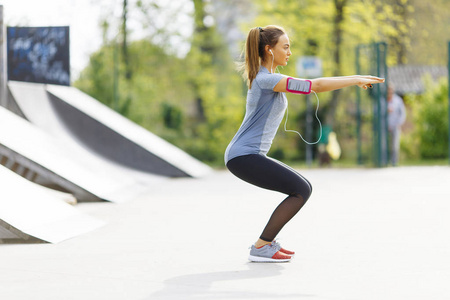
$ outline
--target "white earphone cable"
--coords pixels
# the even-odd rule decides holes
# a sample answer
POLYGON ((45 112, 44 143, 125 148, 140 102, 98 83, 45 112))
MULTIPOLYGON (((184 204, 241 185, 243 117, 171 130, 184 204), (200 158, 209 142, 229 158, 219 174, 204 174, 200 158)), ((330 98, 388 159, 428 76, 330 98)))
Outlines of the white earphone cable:
POLYGON ((273 75, 273 69, 274 59, 274 55, 272 51, 273 50, 269 50, 272 55, 272 59, 271 72, 273 75))
POLYGON ((300 133, 294 130, 287 130, 286 127, 288 119, 288 107, 286 107, 286 117, 284 127, 285 132, 292 132, 297 133, 304 142, 309 145, 313 145, 318 143, 321 139, 322 135, 322 125, 320 119, 318 118, 319 100, 319 99, 316 93, 313 91, 317 99, 317 106, 315 112, 315 116, 319 124, 320 128, 320 135, 317 141, 315 142, 309 142, 304 139, 300 133))

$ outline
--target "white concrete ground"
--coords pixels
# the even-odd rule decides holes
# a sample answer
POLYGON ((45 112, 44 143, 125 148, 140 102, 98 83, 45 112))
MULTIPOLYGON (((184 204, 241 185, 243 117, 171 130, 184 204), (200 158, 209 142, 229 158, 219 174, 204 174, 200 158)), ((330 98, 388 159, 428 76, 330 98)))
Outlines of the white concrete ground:
POLYGON ((247 262, 248 248, 256 239, 276 205, 283 199, 283 195, 254 187, 238 180, 226 171, 216 172, 204 179, 177 179, 164 181, 150 194, 125 203, 85 203, 76 205, 83 211, 108 223, 105 227, 57 244, 0 244, 0 299, 66 299, 124 299, 128 300, 167 299, 431 299, 450 299, 450 167, 400 167, 383 169, 353 169, 299 170, 312 182, 314 189, 311 199, 295 218, 284 228, 279 237, 282 245, 298 253, 292 262, 284 264, 256 264, 247 262))

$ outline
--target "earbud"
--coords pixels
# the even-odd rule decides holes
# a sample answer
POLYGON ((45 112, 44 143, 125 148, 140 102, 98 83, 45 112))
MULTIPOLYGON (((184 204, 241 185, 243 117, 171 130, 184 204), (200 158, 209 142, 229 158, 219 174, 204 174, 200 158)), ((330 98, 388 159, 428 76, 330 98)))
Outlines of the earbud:
POLYGON ((269 49, 269 51, 272 55, 273 57, 273 53, 271 49, 269 49))

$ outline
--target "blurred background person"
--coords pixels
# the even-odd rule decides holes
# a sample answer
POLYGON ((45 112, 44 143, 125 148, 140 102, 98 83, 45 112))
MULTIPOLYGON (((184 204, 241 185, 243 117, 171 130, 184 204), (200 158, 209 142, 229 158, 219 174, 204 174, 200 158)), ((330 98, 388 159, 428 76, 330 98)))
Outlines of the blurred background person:
POLYGON ((390 141, 390 150, 391 162, 394 167, 398 164, 400 147, 401 127, 404 123, 406 119, 406 110, 403 101, 401 97, 395 93, 395 88, 393 84, 389 83, 387 94, 387 100, 388 122, 388 126, 390 141))

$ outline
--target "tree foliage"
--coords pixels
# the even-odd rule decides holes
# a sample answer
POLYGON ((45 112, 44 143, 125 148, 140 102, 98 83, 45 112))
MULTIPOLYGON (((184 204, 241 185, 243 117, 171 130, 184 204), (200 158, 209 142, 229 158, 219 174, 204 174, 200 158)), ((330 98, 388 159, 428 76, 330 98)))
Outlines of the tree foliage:
MULTIPOLYGON (((188 0, 173 2, 165 7, 162 0, 125 0, 122 21, 112 20, 113 16, 107 15, 101 24, 104 29, 103 46, 91 55, 89 64, 74 84, 87 93, 158 135, 204 161, 221 165, 225 148, 237 130, 244 115, 246 86, 235 69, 236 53, 240 53, 247 33, 251 27, 275 24, 285 27, 289 35, 293 54, 287 67, 279 68, 282 73, 296 76, 295 63, 303 55, 315 55, 323 59, 323 76, 347 75, 355 73, 354 49, 356 45, 386 40, 389 48, 388 65, 413 62, 446 64, 445 45, 437 46, 449 33, 450 9, 445 0, 430 0, 426 2, 418 0, 258 0, 188 0), (180 34, 180 29, 171 20, 185 18, 186 5, 191 6, 192 34, 188 40, 180 34), (147 34, 145 38, 126 40, 127 27, 126 20, 140 23, 147 34), (432 47, 420 42, 424 38, 432 47), (442 30, 435 30, 434 21, 442 30), (127 48, 123 51, 124 41, 127 48)), ((320 95, 321 105, 319 115, 322 121, 328 114, 327 123, 332 124, 339 137, 354 139, 354 125, 351 119, 354 102, 353 89, 344 89, 339 94, 325 93, 320 95)), ((296 136, 281 132, 277 135, 271 154, 288 159, 303 158, 305 146, 296 136)), ((290 116, 287 128, 305 130, 305 96, 288 95, 290 116)), ((345 147, 354 143, 344 143, 342 156, 346 155, 345 147)))
POLYGON ((216 164, 222 164, 224 150, 239 126, 245 105, 243 97, 243 84, 235 69, 227 48, 214 26, 205 26, 204 19, 206 14, 204 1, 198 0, 195 7, 196 23, 189 53, 183 58, 179 58, 163 47, 157 46, 148 39, 128 43, 128 62, 122 59, 123 52, 118 51, 118 45, 113 41, 107 43, 95 53, 91 55, 89 65, 81 74, 75 85, 103 103, 118 110, 122 114, 172 143, 182 148, 202 160, 216 164), (114 68, 119 69, 117 103, 114 103, 114 68), (127 72, 132 72, 132 79, 126 77, 127 72), (119 55, 119 59, 114 59, 114 54, 119 55))
POLYGON ((412 134, 412 138, 408 140, 410 149, 416 149, 417 153, 409 153, 413 156, 415 155, 425 159, 429 159, 444 158, 448 156, 448 133, 449 129, 448 116, 448 81, 444 77, 438 82, 433 82, 430 76, 424 78, 426 89, 424 95, 410 95, 407 100, 411 105, 413 118, 415 126, 412 134))

